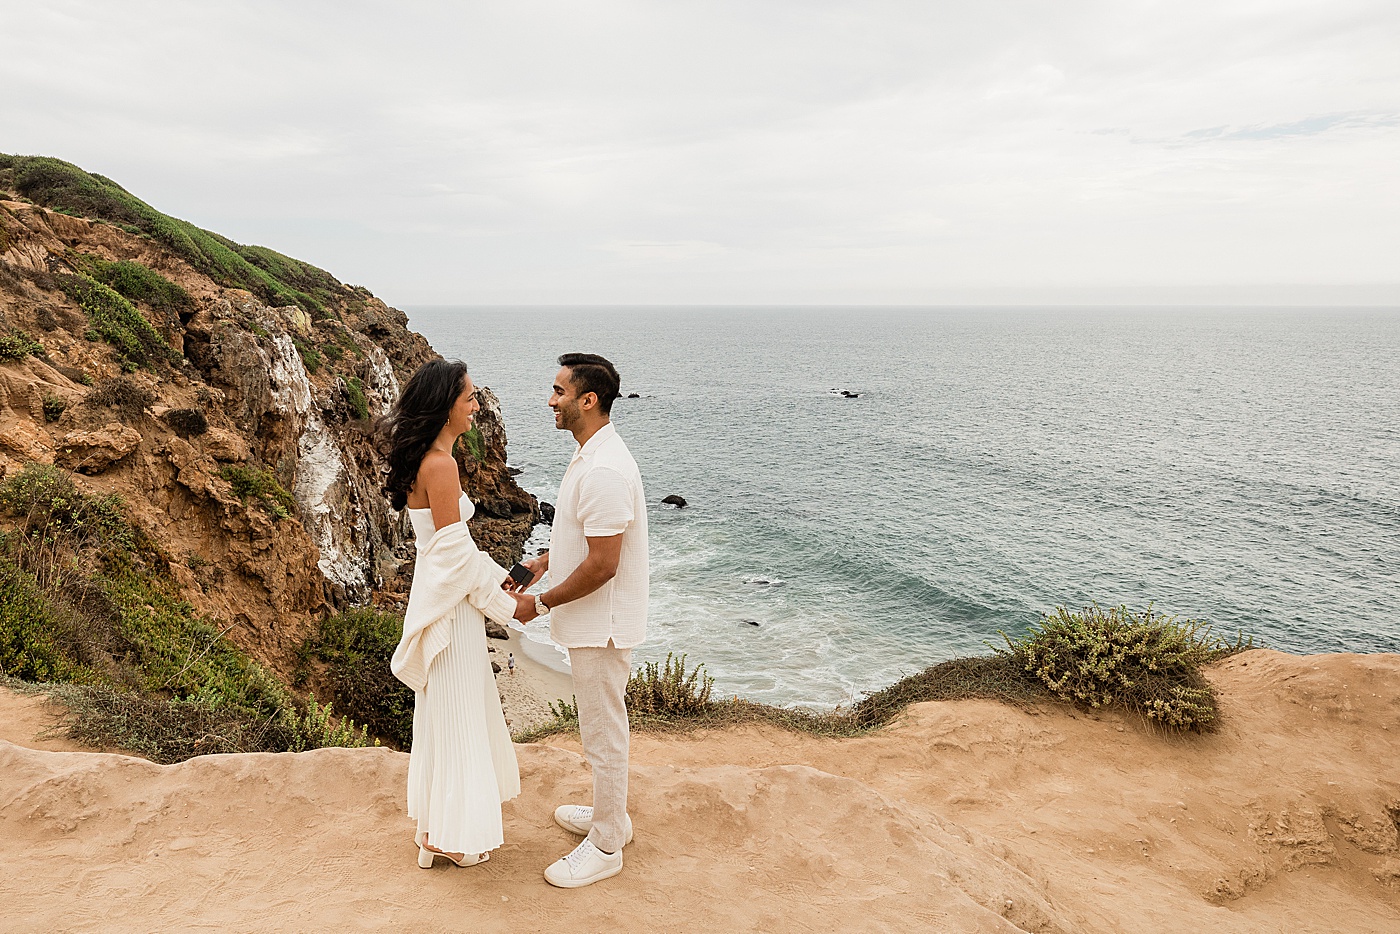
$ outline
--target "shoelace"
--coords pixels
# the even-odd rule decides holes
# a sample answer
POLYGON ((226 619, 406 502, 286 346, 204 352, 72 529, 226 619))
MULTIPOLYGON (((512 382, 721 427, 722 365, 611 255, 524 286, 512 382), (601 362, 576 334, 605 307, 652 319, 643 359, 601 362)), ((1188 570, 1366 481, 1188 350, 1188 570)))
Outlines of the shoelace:
POLYGON ((588 806, 576 806, 572 818, 573 821, 591 821, 593 817, 593 809, 588 806))
POLYGON ((586 840, 566 857, 566 860, 571 870, 576 870, 583 861, 596 849, 590 840, 586 840))

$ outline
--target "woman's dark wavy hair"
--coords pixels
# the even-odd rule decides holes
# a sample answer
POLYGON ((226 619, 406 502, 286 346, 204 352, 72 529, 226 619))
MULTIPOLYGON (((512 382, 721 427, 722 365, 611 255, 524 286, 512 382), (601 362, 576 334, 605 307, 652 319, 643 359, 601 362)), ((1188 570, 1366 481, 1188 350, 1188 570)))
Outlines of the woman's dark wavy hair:
POLYGON ((463 362, 438 359, 424 364, 412 376, 392 409, 380 423, 379 430, 385 442, 385 454, 389 467, 383 490, 395 511, 405 507, 423 458, 446 424, 452 407, 460 396, 468 370, 463 362))

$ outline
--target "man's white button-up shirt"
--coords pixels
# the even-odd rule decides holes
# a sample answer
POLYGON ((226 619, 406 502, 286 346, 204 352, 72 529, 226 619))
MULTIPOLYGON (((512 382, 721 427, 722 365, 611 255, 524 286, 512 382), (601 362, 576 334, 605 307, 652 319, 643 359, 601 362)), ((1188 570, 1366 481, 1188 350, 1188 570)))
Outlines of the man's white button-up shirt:
POLYGON ((556 584, 563 581, 582 563, 588 553, 587 537, 623 536, 617 575, 593 593, 550 609, 551 637, 564 648, 606 647, 610 639, 616 648, 632 648, 644 642, 648 602, 648 539, 646 501, 639 469, 627 447, 610 422, 602 427, 577 450, 561 483, 550 538, 550 577, 556 584))

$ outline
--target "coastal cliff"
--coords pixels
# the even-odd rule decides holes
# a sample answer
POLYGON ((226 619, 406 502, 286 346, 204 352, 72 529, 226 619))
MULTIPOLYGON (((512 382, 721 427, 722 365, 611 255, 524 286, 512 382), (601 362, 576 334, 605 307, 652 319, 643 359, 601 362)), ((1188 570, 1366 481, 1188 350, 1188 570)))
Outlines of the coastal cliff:
MULTIPOLYGON (((408 329, 407 317, 361 287, 343 284, 325 271, 261 247, 248 247, 162 214, 110 180, 54 159, 0 155, 0 479, 13 478, 34 465, 53 465, 73 474, 78 490, 93 497, 116 496, 162 574, 174 582, 180 598, 242 650, 286 681, 296 663, 295 654, 321 617, 369 602, 374 590, 405 591, 408 525, 384 499, 372 427, 398 396, 402 383, 434 353, 423 337, 408 329)), ((471 528, 482 548, 504 565, 518 559, 539 507, 506 471, 504 426, 491 390, 482 388, 478 427, 458 454, 467 491, 479 507, 471 528)))

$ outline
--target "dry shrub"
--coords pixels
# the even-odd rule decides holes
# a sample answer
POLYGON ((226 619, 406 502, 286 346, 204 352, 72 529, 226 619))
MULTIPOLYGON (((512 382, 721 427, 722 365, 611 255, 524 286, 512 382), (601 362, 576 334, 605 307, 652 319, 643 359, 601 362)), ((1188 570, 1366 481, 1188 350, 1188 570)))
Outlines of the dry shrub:
POLYGON ((264 715, 241 708, 221 708, 202 702, 185 702, 97 685, 60 685, 49 692, 70 711, 65 719, 66 736, 77 742, 96 747, 119 747, 163 764, 177 763, 199 755, 231 753, 302 751, 330 747, 362 747, 370 744, 365 731, 348 720, 336 720, 329 705, 318 705, 313 696, 303 714, 264 715))
POLYGON ((185 438, 194 437, 206 433, 209 427, 207 419, 202 410, 190 408, 179 408, 168 411, 164 416, 164 420, 176 433, 185 438))
POLYGON ((155 392, 130 376, 121 375, 99 382, 84 397, 84 404, 113 408, 130 417, 138 417, 154 404, 157 398, 155 392))

